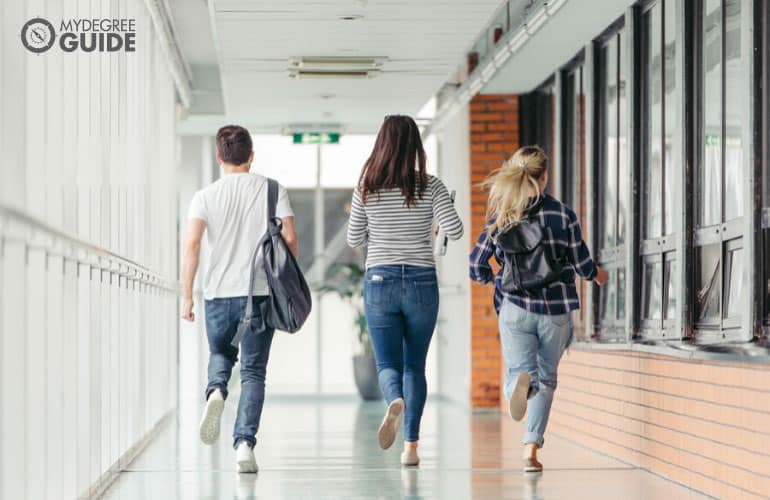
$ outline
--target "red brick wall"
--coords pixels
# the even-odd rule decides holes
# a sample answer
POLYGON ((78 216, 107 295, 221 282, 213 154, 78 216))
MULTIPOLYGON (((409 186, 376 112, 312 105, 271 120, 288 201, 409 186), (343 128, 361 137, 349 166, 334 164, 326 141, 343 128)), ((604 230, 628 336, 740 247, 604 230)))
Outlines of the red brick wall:
POLYGON ((760 364, 707 362, 626 351, 602 351, 590 352, 574 349, 562 359, 559 371, 559 387, 555 394, 548 432, 558 434, 716 497, 728 499, 770 498, 770 432, 767 427, 770 416, 770 367, 760 364))
MULTIPOLYGON (((471 222, 470 229, 473 233, 472 245, 484 227, 487 193, 476 185, 483 180, 519 147, 518 114, 518 96, 510 94, 493 94, 489 95, 478 95, 470 102, 470 124, 471 194, 471 222)), ((473 408, 483 408, 496 407, 500 401, 502 365, 496 314, 493 305, 493 288, 473 283, 471 291, 472 316, 471 321, 471 403, 473 408)))

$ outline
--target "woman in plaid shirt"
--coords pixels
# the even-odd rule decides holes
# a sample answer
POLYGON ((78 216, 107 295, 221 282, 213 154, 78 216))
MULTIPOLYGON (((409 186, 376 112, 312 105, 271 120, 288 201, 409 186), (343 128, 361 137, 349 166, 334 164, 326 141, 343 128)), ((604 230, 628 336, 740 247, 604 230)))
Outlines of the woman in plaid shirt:
POLYGON ((548 181, 548 158, 539 146, 527 146, 520 149, 483 183, 490 189, 487 211, 487 223, 470 256, 470 278, 481 284, 495 283, 494 305, 499 317, 499 330, 506 369, 504 391, 509 403, 509 413, 514 420, 522 420, 528 406, 523 458, 525 471, 542 471, 542 465, 537 459, 537 450, 544 444, 544 435, 557 382, 557 369, 560 358, 572 339, 571 311, 580 308, 575 283, 576 275, 603 285, 608 279, 607 272, 596 266, 582 238, 580 226, 574 211, 544 191, 548 181), (499 265, 504 266, 504 251, 497 245, 498 237, 515 227, 524 218, 541 225, 543 236, 541 242, 551 261, 562 267, 557 280, 535 289, 502 290, 503 268, 495 275, 488 261, 494 256, 499 265))

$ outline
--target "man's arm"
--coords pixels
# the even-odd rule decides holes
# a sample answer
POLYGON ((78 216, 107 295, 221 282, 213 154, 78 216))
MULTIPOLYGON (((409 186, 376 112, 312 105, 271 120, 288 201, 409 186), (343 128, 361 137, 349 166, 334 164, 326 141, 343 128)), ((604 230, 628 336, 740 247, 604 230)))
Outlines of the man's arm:
POLYGON ((295 224, 294 215, 280 219, 282 220, 282 229, 281 234, 285 242, 296 259, 298 256, 298 242, 295 224))
POLYGON ((187 237, 183 251, 182 274, 183 298, 182 318, 188 321, 194 321, 193 304, 193 286, 199 263, 201 240, 206 227, 206 222, 201 219, 195 218, 190 218, 187 229, 187 237))

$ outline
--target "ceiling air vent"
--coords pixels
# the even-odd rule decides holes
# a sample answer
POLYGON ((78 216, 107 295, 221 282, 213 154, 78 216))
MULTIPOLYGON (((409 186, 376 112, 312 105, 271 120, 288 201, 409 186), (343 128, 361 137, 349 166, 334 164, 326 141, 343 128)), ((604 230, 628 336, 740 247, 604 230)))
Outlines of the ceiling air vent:
POLYGON ((383 57, 328 57, 317 56, 313 57, 295 57, 289 58, 289 76, 296 79, 315 78, 345 78, 358 79, 373 78, 381 72, 380 68, 387 58, 383 57))

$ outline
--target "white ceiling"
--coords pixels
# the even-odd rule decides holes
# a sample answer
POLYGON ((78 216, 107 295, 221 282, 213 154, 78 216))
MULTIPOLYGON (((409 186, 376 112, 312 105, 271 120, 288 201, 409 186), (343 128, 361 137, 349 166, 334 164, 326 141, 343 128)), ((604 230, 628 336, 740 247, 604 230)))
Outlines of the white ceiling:
POLYGON ((278 131, 284 125, 295 123, 340 123, 350 132, 375 132, 384 115, 398 113, 416 114, 425 102, 436 93, 463 60, 468 49, 500 4, 500 0, 286 0, 209 0, 214 19, 215 40, 226 110, 226 119, 246 124, 255 131, 278 131), (379 77, 361 80, 334 79, 295 80, 287 76, 287 59, 292 56, 383 56, 388 58, 379 77), (362 20, 344 21, 338 17, 351 14, 364 16, 362 20), (324 99, 324 93, 335 97, 324 99))

